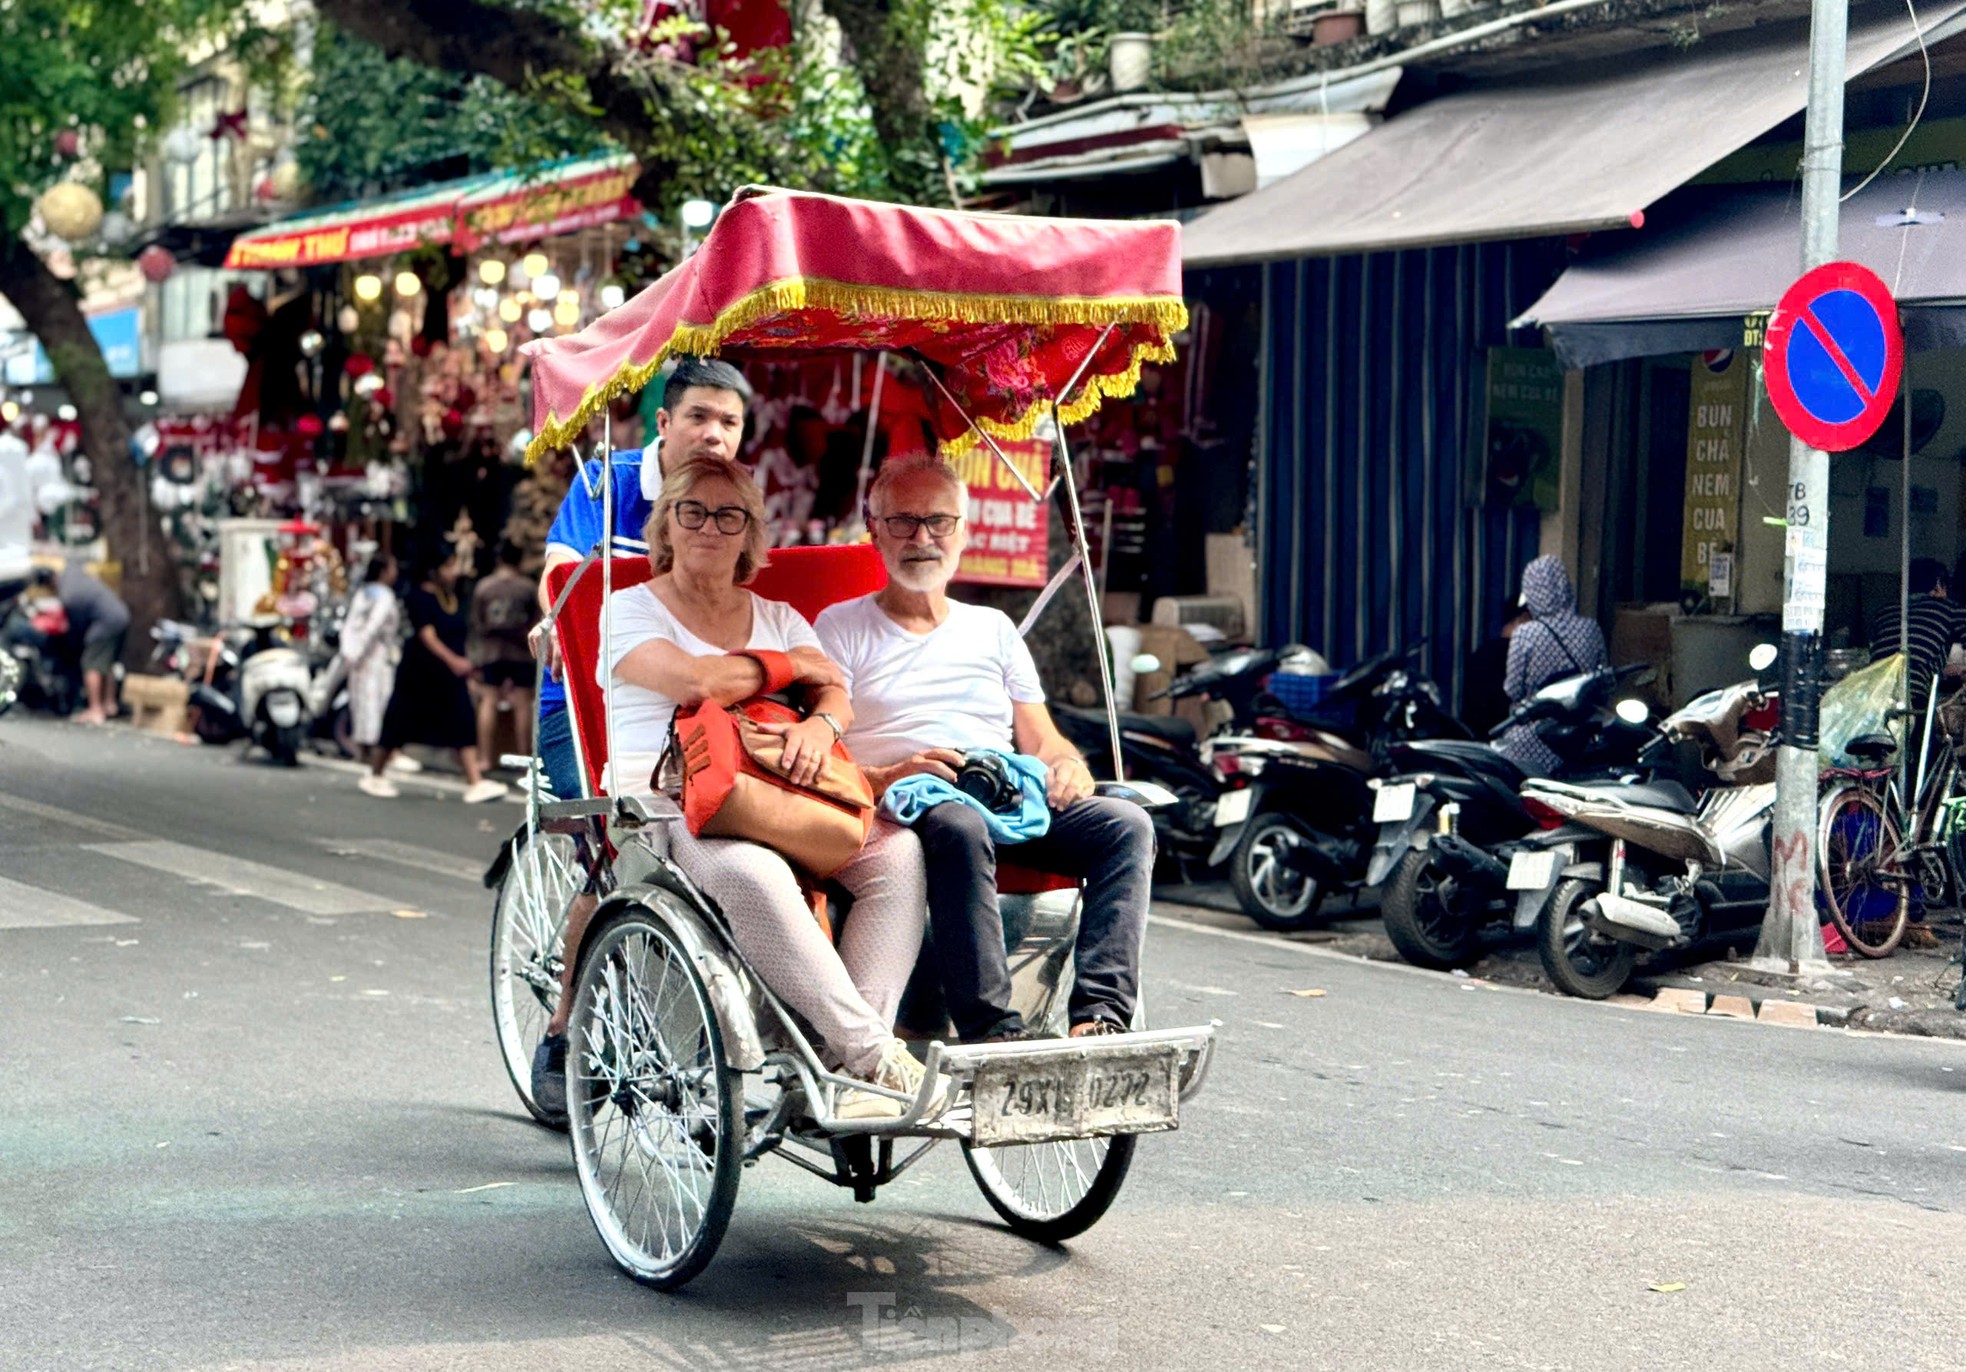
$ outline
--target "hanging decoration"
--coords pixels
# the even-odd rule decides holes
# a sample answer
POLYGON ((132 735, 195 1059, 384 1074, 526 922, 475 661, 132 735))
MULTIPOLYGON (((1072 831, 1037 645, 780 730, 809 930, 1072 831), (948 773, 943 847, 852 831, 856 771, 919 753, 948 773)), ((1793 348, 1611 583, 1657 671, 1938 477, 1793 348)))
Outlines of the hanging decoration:
POLYGON ((163 151, 167 160, 178 166, 185 166, 197 161, 202 149, 202 140, 193 128, 181 125, 172 131, 164 140, 163 151))
POLYGON ((55 135, 54 148, 56 156, 64 160, 71 160, 77 157, 80 151, 80 133, 74 129, 64 129, 55 135))
POLYGON ((50 187, 39 199, 37 206, 44 224, 57 236, 72 244, 84 243, 93 236, 103 220, 104 208, 101 200, 92 189, 78 182, 64 181, 50 187))
POLYGON ((220 141, 229 138, 242 142, 248 138, 248 109, 242 108, 235 111, 219 113, 207 137, 213 141, 220 141))

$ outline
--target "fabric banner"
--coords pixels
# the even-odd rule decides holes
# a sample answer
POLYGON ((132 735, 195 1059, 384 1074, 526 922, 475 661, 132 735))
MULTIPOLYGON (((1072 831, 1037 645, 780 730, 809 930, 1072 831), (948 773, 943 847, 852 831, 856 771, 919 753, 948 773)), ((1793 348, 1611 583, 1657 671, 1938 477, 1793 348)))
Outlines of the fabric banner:
MULTIPOLYGON (((1686 493, 1682 546, 1681 588, 1701 596, 1708 595, 1714 555, 1732 553, 1738 532, 1742 454, 1745 439, 1749 378, 1753 369, 1748 351, 1735 349, 1707 353, 1693 362, 1689 403, 1686 493)), ((1731 573, 1731 558, 1725 568, 1731 573)))
MULTIPOLYGON (((955 458, 952 463, 969 487, 968 542, 954 581, 970 584, 1041 588, 1048 579, 1048 503, 1034 500, 988 446, 977 446, 955 458)), ((998 444, 1032 486, 1043 492, 1051 446, 1046 440, 1008 440, 998 444)))

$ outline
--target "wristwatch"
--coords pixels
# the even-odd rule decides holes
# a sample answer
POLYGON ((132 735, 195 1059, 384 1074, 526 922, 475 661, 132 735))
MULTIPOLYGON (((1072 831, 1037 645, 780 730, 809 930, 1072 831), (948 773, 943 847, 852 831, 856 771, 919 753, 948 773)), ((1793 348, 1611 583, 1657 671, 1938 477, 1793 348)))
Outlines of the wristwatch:
POLYGON ((836 743, 843 738, 843 728, 835 717, 830 712, 816 712, 811 716, 821 720, 829 725, 835 735, 836 743))

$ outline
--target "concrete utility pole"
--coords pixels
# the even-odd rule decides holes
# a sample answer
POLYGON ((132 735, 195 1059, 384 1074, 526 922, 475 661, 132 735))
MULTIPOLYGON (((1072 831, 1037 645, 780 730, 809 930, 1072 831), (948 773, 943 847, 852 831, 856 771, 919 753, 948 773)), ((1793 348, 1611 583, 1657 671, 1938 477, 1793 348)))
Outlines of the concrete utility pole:
MULTIPOLYGON (((1782 743, 1778 752, 1771 897, 1753 961, 1764 969, 1795 973, 1828 971, 1815 905, 1818 804, 1818 714, 1828 551, 1829 486, 1828 455, 1792 436, 1787 500, 1782 655, 1782 743)), ((1842 170, 1847 33, 1847 0, 1813 0, 1808 92, 1802 170, 1802 271, 1836 260, 1842 170)))

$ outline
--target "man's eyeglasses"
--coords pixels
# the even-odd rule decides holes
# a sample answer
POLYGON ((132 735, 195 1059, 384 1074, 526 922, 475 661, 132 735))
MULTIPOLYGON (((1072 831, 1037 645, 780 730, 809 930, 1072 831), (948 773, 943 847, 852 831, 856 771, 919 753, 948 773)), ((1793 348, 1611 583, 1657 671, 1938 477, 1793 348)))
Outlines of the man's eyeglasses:
POLYGON ((727 536, 735 536, 745 531, 751 520, 750 512, 741 507, 727 506, 713 510, 698 501, 682 500, 672 506, 677 521, 684 529, 694 531, 702 528, 707 521, 714 520, 716 531, 727 536))
POLYGON ((951 535, 961 521, 959 516, 947 514, 935 514, 924 516, 902 514, 876 518, 876 522, 882 525, 889 536, 904 541, 912 539, 918 529, 925 528, 932 538, 942 539, 951 535))

